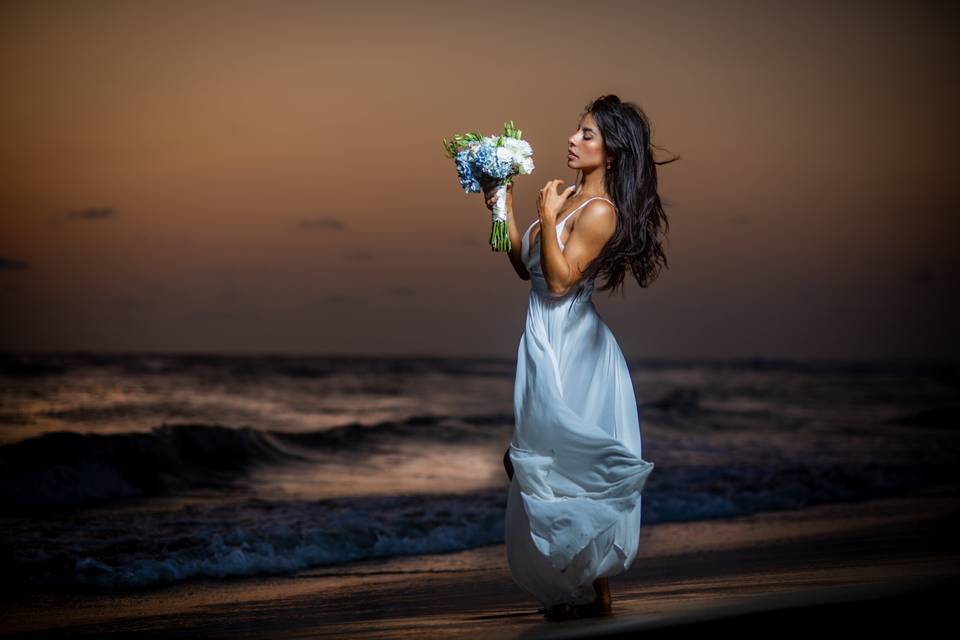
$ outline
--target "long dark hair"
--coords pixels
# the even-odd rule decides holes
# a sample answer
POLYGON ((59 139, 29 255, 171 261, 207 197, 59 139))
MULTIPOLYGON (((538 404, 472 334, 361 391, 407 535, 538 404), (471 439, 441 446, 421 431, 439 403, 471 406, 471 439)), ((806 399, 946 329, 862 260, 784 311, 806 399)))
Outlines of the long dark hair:
MULTIPOLYGON (((605 274, 605 282, 598 290, 615 290, 623 284, 628 265, 640 287, 646 288, 658 277, 661 266, 669 268, 662 245, 670 226, 657 191, 657 165, 676 161, 679 157, 657 162, 654 158, 650 123, 642 108, 631 102, 622 102, 618 96, 612 94, 599 97, 587 106, 581 116, 592 114, 600 130, 611 166, 605 173, 605 186, 617 208, 617 225, 614 234, 596 259, 584 270, 583 281, 589 281, 601 273, 605 274)), ((577 183, 582 183, 582 174, 577 183)))

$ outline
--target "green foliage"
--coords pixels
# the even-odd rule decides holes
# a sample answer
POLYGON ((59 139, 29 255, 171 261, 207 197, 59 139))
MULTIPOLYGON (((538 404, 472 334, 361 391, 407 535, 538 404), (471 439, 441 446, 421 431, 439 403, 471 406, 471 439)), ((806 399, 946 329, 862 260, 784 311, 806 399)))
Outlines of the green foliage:
POLYGON ((443 144, 447 157, 451 158, 455 158, 458 151, 462 148, 467 146, 471 143, 476 141, 479 142, 482 138, 481 134, 477 132, 472 132, 465 134, 455 134, 452 142, 443 137, 443 144))
MULTIPOLYGON (((457 152, 462 148, 469 145, 472 142, 478 142, 482 139, 482 135, 478 132, 470 132, 465 134, 454 134, 452 142, 443 137, 443 147, 448 158, 455 158, 457 152)), ((521 139, 522 135, 522 131, 516 128, 513 120, 504 123, 504 134, 498 138, 496 146, 498 147, 502 146, 504 137, 508 137, 517 139, 521 139)))

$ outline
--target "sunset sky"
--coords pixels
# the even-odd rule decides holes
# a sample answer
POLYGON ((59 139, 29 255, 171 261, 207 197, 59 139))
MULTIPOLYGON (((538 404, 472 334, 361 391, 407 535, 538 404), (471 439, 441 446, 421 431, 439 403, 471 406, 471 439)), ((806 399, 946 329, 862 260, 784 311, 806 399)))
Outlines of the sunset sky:
POLYGON ((460 131, 498 132, 512 118, 534 148, 535 172, 517 179, 514 208, 523 229, 536 218, 535 193, 549 179, 574 180, 564 152, 584 105, 607 92, 641 105, 651 120, 662 160, 679 153, 681 160, 658 168, 660 191, 670 223, 669 268, 646 290, 629 277, 623 297, 595 290, 594 301, 628 357, 955 358, 958 216, 958 9, 945 3, 629 2, 13 2, 0 4, 3 139, 0 143, 0 349, 322 354, 516 356, 530 283, 517 278, 506 256, 489 249, 490 215, 480 196, 463 194, 440 140, 460 131))

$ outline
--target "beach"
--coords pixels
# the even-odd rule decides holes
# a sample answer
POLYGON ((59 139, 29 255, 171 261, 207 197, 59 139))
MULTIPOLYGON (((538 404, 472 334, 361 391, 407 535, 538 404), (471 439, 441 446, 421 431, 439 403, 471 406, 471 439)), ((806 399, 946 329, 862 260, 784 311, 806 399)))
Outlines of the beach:
POLYGON ((4 603, 3 633, 34 637, 139 635, 162 637, 254 637, 461 638, 596 637, 647 632, 667 633, 687 629, 745 631, 781 628, 830 631, 847 624, 859 631, 925 628, 946 617, 945 598, 926 588, 951 588, 960 571, 956 540, 960 525, 960 487, 918 490, 909 496, 830 504, 721 519, 648 525, 642 529, 639 556, 629 571, 610 579, 614 611, 613 617, 556 622, 543 619, 538 605, 511 580, 502 545, 491 545, 460 552, 364 561, 299 572, 293 575, 224 580, 202 579, 136 593, 112 595, 44 595, 4 603))

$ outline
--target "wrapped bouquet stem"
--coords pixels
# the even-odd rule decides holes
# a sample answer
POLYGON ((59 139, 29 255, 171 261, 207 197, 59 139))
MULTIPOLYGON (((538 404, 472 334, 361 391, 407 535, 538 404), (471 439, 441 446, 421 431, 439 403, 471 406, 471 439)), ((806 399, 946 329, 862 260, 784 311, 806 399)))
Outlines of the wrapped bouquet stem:
POLYGON ((451 142, 444 138, 443 143, 447 156, 454 159, 461 186, 466 193, 478 193, 482 191, 481 182, 496 181, 495 201, 492 213, 492 225, 490 244, 493 251, 510 251, 511 245, 507 225, 507 210, 506 203, 507 189, 515 175, 533 173, 532 147, 521 138, 521 131, 515 128, 513 121, 504 123, 504 134, 497 136, 482 136, 478 133, 456 134, 451 142))

